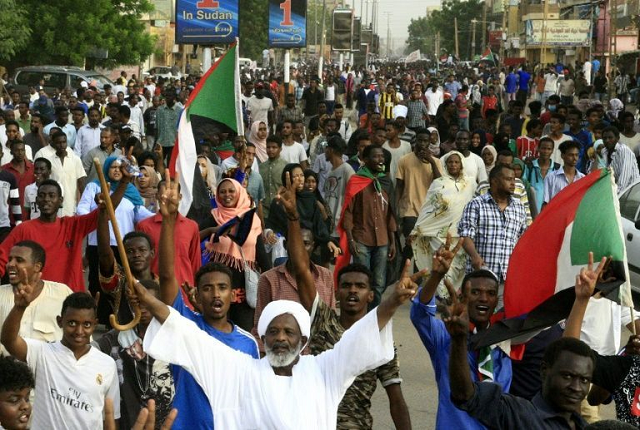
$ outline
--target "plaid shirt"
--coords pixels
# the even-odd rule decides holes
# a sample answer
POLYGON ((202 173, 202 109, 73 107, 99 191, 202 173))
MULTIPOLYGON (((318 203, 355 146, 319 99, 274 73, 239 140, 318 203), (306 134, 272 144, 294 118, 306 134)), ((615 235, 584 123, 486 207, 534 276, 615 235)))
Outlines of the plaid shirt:
MULTIPOLYGON (((518 240, 527 227, 526 221, 527 217, 524 205, 512 197, 506 208, 502 212, 489 192, 471 200, 464 209, 458 228, 459 237, 468 237, 473 240, 477 251, 484 261, 486 266, 498 276, 501 281, 505 281, 510 256, 518 240)), ((473 270, 470 259, 467 260, 467 273, 473 270)))
POLYGON ((425 127, 425 118, 428 114, 428 110, 426 106, 423 101, 419 99, 420 100, 409 100, 407 103, 408 112, 407 113, 407 126, 412 128, 419 127, 425 127))

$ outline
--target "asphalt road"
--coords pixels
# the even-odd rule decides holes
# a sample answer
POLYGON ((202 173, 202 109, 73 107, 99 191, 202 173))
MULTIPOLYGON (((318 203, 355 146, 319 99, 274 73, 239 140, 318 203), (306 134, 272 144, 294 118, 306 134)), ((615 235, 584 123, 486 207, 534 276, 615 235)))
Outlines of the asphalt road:
MULTIPOLYGON (((406 304, 398 310, 393 320, 394 328, 394 337, 399 356, 401 377, 403 377, 402 390, 410 412, 413 429, 434 429, 438 402, 435 378, 430 358, 409 318, 410 305, 406 304)), ((384 389, 378 383, 378 388, 373 396, 371 409, 374 421, 374 430, 390 430, 395 428, 389 412, 389 403, 384 389)), ((601 408, 601 419, 615 419, 615 411, 613 403, 601 408)), ((625 344, 630 333, 625 329, 622 335, 625 344)))

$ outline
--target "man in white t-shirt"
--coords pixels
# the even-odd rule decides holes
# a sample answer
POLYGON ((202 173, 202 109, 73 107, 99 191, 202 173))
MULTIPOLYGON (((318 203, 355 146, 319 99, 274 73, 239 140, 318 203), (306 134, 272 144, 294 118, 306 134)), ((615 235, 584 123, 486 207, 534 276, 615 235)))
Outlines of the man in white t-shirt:
POLYGON ((307 154, 302 144, 294 141, 293 134, 293 122, 286 120, 279 125, 281 135, 283 142, 282 149, 280 157, 289 163, 297 163, 301 165, 304 170, 310 167, 307 154))
POLYGON ((462 130, 457 133, 455 140, 456 149, 464 155, 463 165, 464 171, 464 175, 473 178, 476 182, 478 184, 483 181, 487 181, 488 179, 485 165, 482 158, 469 150, 470 140, 470 131, 462 130))
POLYGON ((399 138, 400 124, 394 121, 391 121, 386 123, 386 133, 387 141, 381 146, 391 153, 391 161, 389 177, 394 187, 396 183, 396 174, 399 161, 403 156, 412 152, 411 144, 410 143, 399 138))
MULTIPOLYGON (((21 322, 19 334, 25 338, 35 339, 47 342, 59 341, 62 337, 62 331, 57 323, 56 318, 65 298, 73 292, 67 285, 51 281, 41 280, 36 285, 33 296, 33 300, 26 309, 21 322)), ((11 248, 6 266, 6 272, 9 278, 9 284, 0 285, 0 326, 3 324, 14 305, 14 289, 19 287, 18 269, 25 270, 28 278, 33 278, 37 273, 40 277, 46 261, 46 254, 41 245, 32 241, 22 241, 17 243, 11 248)), ((0 347, 0 354, 7 354, 6 350, 0 347)), ((52 260, 51 264, 56 264, 52 260)))
POLYGON ((264 87, 262 83, 258 83, 255 87, 254 95, 249 100, 246 106, 251 118, 251 122, 260 121, 266 123, 268 128, 274 123, 273 116, 273 101, 268 97, 264 97, 264 87))
POLYGON ((550 137, 554 142, 554 150, 551 157, 552 162, 560 164, 562 166, 564 164, 559 147, 562 142, 574 140, 572 139, 574 138, 564 133, 566 119, 563 115, 556 113, 552 113, 549 122, 550 130, 550 134, 541 137, 550 137))
POLYGON ((112 399, 115 419, 120 418, 120 393, 116 365, 113 359, 90 345, 90 340, 97 324, 96 313, 96 305, 93 297, 87 293, 73 293, 66 298, 62 305, 61 315, 57 317, 57 324, 62 330, 62 340, 52 343, 48 343, 41 340, 27 339, 20 336, 21 321, 29 306, 34 300, 41 281, 38 272, 30 278, 22 267, 8 275, 16 280, 14 304, 2 327, 2 343, 9 353, 21 361, 26 362, 35 375, 35 396, 37 404, 32 416, 32 429, 89 429, 102 428, 104 404, 107 398, 112 399))

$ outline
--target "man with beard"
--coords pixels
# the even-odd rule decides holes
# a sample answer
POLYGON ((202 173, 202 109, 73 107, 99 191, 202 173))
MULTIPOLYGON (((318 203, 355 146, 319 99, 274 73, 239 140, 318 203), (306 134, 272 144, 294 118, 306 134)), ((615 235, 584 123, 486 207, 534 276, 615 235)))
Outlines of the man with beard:
MULTIPOLYGON (((137 298, 148 306, 155 319, 148 328, 144 347, 152 356, 185 366, 194 375, 207 394, 213 411, 215 427, 223 429, 260 428, 274 429, 297 428, 303 423, 306 429, 336 429, 338 403, 355 377, 392 359, 394 354, 391 319, 397 309, 415 293, 415 284, 407 276, 396 286, 393 296, 352 326, 332 349, 317 356, 300 356, 300 352, 308 341, 310 334, 310 318, 308 312, 299 303, 283 300, 271 302, 264 310, 258 324, 258 332, 265 345, 266 357, 259 361, 232 349, 198 329, 196 325, 169 308, 150 295, 139 282, 135 285, 137 298), (287 402, 287 398, 295 401, 294 408, 287 402)), ((295 192, 288 177, 287 188, 281 191, 280 196, 290 223, 299 223, 301 217, 297 214, 295 192)), ((308 285, 314 281, 308 265, 301 264, 296 276, 297 283, 308 285)))
MULTIPOLYGON (((246 354, 248 358, 259 358, 258 348, 253 336, 228 320, 228 312, 235 295, 231 283, 231 272, 227 267, 216 263, 210 263, 200 268, 195 275, 195 301, 198 305, 200 313, 195 312, 189 308, 176 280, 174 266, 175 236, 180 196, 177 183, 168 180, 159 201, 162 224, 160 232, 159 251, 160 300, 196 325, 204 336, 214 338, 230 349, 246 354)), ((197 382, 198 377, 189 366, 182 367, 175 361, 162 359, 173 363, 171 369, 175 382, 175 396, 172 405, 180 411, 175 423, 176 428, 193 429, 212 429, 217 418, 217 414, 202 387, 197 382)), ((215 426, 220 429, 229 428, 225 426, 215 426)), ((222 418, 227 415, 223 411, 222 418)))
POLYGON ((385 174, 385 159, 383 149, 378 146, 370 145, 363 150, 364 166, 348 180, 341 217, 337 227, 341 238, 340 248, 344 251, 338 258, 335 271, 339 273, 340 268, 348 264, 352 255, 355 262, 362 264, 372 270, 374 275, 373 280, 374 298, 371 307, 377 306, 386 287, 386 278, 387 260, 393 261, 396 251, 395 244, 396 220, 391 206, 393 195, 393 191, 390 180, 385 174))
MULTIPOLYGON (((442 320, 436 317, 435 292, 439 283, 443 280, 456 254, 462 246, 462 240, 452 249, 449 236, 444 246, 437 251, 433 259, 431 275, 424 286, 413 300, 411 311, 411 320, 430 356, 434 369, 438 386, 438 409, 436 419, 436 429, 484 429, 485 427, 477 420, 456 408, 450 397, 451 392, 455 388, 451 382, 448 370, 449 362, 449 346, 452 342, 452 338, 447 331, 442 320)), ((486 269, 479 269, 467 274, 463 280, 461 289, 464 302, 467 304, 469 319, 477 331, 485 330, 490 324, 490 318, 493 314, 498 301, 498 289, 499 281, 494 273, 486 269)), ((468 350, 465 366, 471 368, 473 381, 489 379, 501 385, 506 393, 509 389, 512 377, 511 362, 507 354, 499 348, 480 350, 480 356, 474 351, 468 350)), ((456 295, 453 290, 450 295, 456 295)))
POLYGON ((48 145, 48 140, 47 136, 43 131, 44 124, 43 123, 43 119, 41 115, 37 113, 31 114, 30 132, 25 134, 23 138, 24 143, 31 148, 33 154, 35 154, 43 147, 48 145))

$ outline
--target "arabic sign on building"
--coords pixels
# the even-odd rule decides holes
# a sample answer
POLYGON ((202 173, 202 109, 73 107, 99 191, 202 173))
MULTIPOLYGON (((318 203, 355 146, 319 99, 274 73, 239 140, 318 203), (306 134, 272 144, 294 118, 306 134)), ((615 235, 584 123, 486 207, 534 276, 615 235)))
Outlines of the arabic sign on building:
POLYGON ((527 20, 525 27, 525 40, 527 46, 533 46, 545 44, 549 46, 589 46, 591 41, 590 36, 590 20, 546 20, 546 41, 543 34, 543 20, 527 20))

